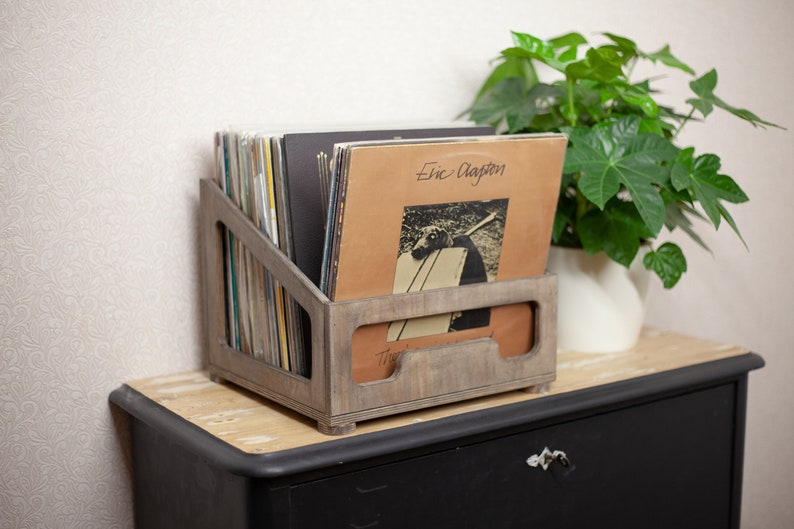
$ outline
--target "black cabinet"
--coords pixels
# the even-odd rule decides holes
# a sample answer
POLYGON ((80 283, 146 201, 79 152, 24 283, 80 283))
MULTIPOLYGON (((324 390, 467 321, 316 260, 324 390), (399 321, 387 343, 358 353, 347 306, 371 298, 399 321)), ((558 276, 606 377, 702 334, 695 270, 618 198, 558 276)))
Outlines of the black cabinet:
POLYGON ((115 391, 110 399, 130 414, 136 520, 139 528, 176 527, 271 528, 591 528, 738 528, 740 503, 747 374, 764 363, 756 354, 746 353, 601 385, 534 398, 374 432, 326 440, 262 454, 243 452, 126 385, 115 391), (558 455, 547 467, 527 464, 531 456, 540 456, 545 449, 558 455))
POLYGON ((731 506, 734 496, 732 476, 737 384, 729 383, 720 386, 469 445, 346 474, 295 485, 290 492, 293 528, 339 527, 483 527, 602 527, 685 528, 730 527, 731 506), (567 468, 556 461, 545 470, 527 465, 528 456, 541 453, 544 448, 564 451, 570 462, 567 468))

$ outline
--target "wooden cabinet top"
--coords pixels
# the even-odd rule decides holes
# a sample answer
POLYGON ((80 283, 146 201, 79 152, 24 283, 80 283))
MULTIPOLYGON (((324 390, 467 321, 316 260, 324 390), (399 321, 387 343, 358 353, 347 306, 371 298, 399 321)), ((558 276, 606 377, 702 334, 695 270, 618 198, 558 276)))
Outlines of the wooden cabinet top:
POLYGON ((111 395, 111 400, 135 416, 142 407, 152 410, 152 403, 166 409, 217 440, 244 454, 271 454, 297 448, 315 446, 392 430, 409 425, 443 423, 473 412, 485 412, 509 405, 537 401, 599 388, 610 384, 631 381, 647 375, 656 375, 714 362, 715 368, 721 360, 744 357, 748 361, 736 369, 746 370, 762 367, 763 361, 743 347, 724 344, 646 327, 639 342, 633 349, 620 353, 599 354, 558 351, 557 379, 541 394, 516 391, 360 422, 355 432, 341 438, 324 435, 318 432, 314 421, 234 385, 213 383, 203 371, 162 376, 129 382, 111 395))

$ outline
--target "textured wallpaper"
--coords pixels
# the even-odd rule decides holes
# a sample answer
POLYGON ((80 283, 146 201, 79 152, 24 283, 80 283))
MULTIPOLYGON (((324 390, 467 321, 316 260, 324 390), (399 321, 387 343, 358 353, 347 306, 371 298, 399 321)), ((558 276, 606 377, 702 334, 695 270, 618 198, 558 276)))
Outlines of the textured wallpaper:
POLYGON ((196 215, 198 178, 205 172, 210 136, 205 132, 197 143, 175 142, 178 117, 164 112, 170 101, 152 101, 163 80, 159 73, 173 68, 158 50, 171 33, 155 26, 143 5, 122 10, 108 3, 102 12, 71 1, 62 5, 1 2, 0 11, 0 289, 0 528, 107 528, 132 526, 129 480, 106 396, 126 378, 200 367, 196 215))
MULTIPOLYGON (((510 28, 552 36, 574 29, 591 32, 607 30, 640 38, 650 49, 672 40, 674 51, 701 67, 714 64, 731 87, 725 98, 749 106, 763 116, 794 127, 794 112, 783 87, 789 85, 793 54, 774 51, 768 64, 758 59, 771 49, 791 49, 792 4, 787 0, 758 0, 750 8, 739 0, 670 1, 647 6, 621 0, 604 1, 596 11, 585 0, 483 2, 479 0, 422 0, 258 1, 0 0, 0 529, 132 529, 132 494, 122 419, 112 416, 107 395, 125 381, 201 368, 202 342, 198 222, 198 180, 212 174, 212 132, 229 124, 265 123, 272 126, 448 120, 465 108, 496 52, 509 45, 510 28)), ((768 228, 788 216, 791 193, 790 132, 765 133, 721 122, 700 137, 706 146, 724 151, 727 170, 744 175, 752 201, 736 214, 753 253, 746 252, 729 232, 714 240, 714 255, 698 252, 676 293, 656 293, 662 302, 649 312, 656 324, 757 348, 773 367, 752 376, 743 528, 791 527, 794 463, 791 374, 790 323, 794 283, 776 279, 788 276, 792 249, 781 249, 768 228)))

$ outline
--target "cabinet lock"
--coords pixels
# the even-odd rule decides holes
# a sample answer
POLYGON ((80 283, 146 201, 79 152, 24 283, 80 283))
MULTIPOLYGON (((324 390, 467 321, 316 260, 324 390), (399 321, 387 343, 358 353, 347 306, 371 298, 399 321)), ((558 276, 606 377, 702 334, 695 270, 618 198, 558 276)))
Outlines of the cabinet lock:
POLYGON ((564 451, 556 450, 552 451, 546 446, 541 453, 532 455, 526 460, 527 465, 534 468, 541 467, 544 471, 548 469, 551 464, 556 461, 561 465, 566 468, 570 467, 570 461, 564 451))

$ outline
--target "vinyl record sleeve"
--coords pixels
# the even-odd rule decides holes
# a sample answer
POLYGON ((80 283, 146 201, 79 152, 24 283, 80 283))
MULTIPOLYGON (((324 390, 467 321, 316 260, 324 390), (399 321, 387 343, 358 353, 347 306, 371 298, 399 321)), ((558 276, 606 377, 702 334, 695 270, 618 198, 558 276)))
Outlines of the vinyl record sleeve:
MULTIPOLYGON (((399 256, 428 242, 419 242, 431 224, 443 232, 446 246, 469 244, 469 254, 480 254, 488 272, 482 281, 494 281, 536 276, 544 273, 559 189, 567 138, 560 134, 526 134, 522 135, 348 143, 339 147, 346 150, 346 162, 339 172, 339 216, 333 239, 325 242, 332 245, 328 292, 334 302, 392 294, 395 287, 395 273, 399 256), (484 228, 477 228, 478 223, 493 208, 496 220, 484 228)), ((388 342, 387 337, 389 322, 362 327, 355 331, 352 342, 353 378, 358 383, 386 378, 392 374, 400 353, 407 350, 491 336, 498 343, 502 357, 527 353, 532 347, 532 309, 528 303, 491 308, 487 325, 456 329, 444 333, 388 342)))
POLYGON ((309 279, 316 284, 320 284, 325 229, 324 225, 327 195, 323 190, 321 175, 326 167, 321 164, 330 164, 336 143, 404 138, 421 138, 451 136, 480 136, 493 133, 493 127, 473 126, 429 126, 420 128, 402 128, 285 133, 283 137, 285 176, 289 192, 290 237, 294 250, 293 260, 309 279))

